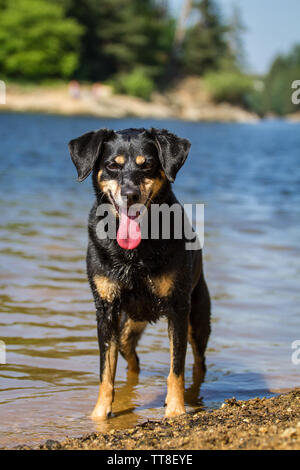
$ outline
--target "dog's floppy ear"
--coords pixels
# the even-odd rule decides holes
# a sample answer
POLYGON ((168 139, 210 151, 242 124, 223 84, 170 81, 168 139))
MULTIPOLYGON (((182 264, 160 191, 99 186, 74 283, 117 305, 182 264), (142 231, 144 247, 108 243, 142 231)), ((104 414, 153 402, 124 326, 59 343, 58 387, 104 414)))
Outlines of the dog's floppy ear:
POLYGON ((191 145, 191 143, 186 139, 180 138, 174 134, 170 133, 166 129, 161 130, 152 128, 150 129, 150 133, 156 145, 160 162, 165 173, 170 182, 174 182, 178 171, 184 163, 188 155, 191 145))
POLYGON ((78 174, 78 181, 80 182, 87 178, 91 172, 100 153, 102 144, 104 140, 112 136, 114 133, 113 131, 105 129, 99 129, 101 130, 89 132, 77 138, 70 141, 68 145, 71 157, 74 164, 77 170, 78 174))

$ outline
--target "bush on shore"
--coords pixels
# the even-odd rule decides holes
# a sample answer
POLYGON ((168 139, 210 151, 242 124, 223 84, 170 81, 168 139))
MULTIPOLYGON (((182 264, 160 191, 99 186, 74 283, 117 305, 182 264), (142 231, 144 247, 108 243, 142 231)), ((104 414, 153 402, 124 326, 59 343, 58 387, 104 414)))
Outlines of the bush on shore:
POLYGON ((141 68, 136 68, 131 71, 133 72, 125 73, 121 73, 115 76, 113 80, 109 81, 116 93, 123 93, 128 95, 135 96, 141 98, 145 100, 150 100, 151 95, 154 90, 155 85, 153 80, 146 71, 141 68))
POLYGON ((212 72, 205 75, 204 80, 205 85, 216 102, 229 102, 235 105, 247 106, 247 96, 252 93, 254 88, 253 83, 253 78, 236 71, 220 71, 218 72, 212 72))

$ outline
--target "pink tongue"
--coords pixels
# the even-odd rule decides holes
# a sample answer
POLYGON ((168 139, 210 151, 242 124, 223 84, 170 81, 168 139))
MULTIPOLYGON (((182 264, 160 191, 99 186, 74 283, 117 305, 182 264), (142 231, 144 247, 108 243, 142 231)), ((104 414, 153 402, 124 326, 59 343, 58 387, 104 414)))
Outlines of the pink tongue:
POLYGON ((120 217, 120 223, 119 228, 117 234, 117 241, 120 247, 124 249, 128 249, 131 250, 135 248, 140 244, 141 240, 141 232, 139 224, 136 218, 128 216, 127 210, 121 210, 120 217))

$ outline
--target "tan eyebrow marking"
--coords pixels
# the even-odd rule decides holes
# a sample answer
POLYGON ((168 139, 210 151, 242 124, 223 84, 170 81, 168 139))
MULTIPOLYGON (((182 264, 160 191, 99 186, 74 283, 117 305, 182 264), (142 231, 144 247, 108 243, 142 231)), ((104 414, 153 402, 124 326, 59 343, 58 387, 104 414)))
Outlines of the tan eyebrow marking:
POLYGON ((141 165, 144 163, 145 163, 145 157, 141 155, 138 155, 136 158, 136 164, 141 165))
POLYGON ((123 165, 125 163, 125 159, 124 155, 118 155, 115 159, 114 158, 115 162, 121 165, 123 165))

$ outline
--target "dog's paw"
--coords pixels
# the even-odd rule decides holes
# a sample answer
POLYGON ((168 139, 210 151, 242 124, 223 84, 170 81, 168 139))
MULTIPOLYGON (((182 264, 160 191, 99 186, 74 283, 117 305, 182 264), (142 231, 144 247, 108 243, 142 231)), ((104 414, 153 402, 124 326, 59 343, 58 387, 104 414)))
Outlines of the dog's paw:
POLYGON ((184 405, 185 404, 173 402, 169 403, 171 404, 167 404, 167 407, 165 413, 165 418, 172 418, 186 413, 186 411, 184 405))
POLYGON ((91 415, 90 414, 91 419, 95 420, 96 421, 103 421, 109 418, 111 414, 112 409, 111 406, 107 405, 108 406, 103 405, 99 404, 101 405, 96 405, 91 415))

